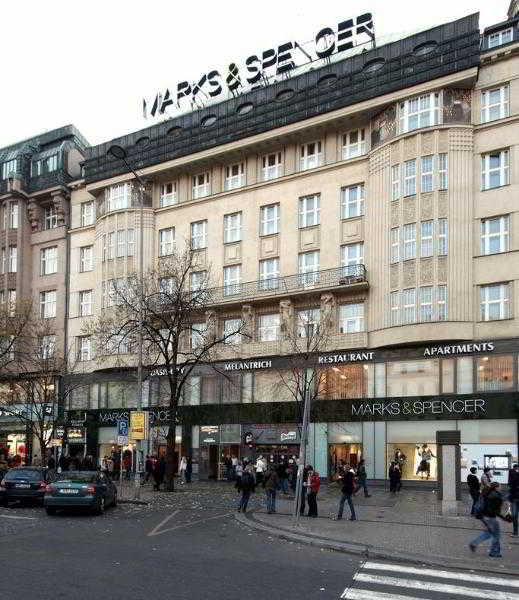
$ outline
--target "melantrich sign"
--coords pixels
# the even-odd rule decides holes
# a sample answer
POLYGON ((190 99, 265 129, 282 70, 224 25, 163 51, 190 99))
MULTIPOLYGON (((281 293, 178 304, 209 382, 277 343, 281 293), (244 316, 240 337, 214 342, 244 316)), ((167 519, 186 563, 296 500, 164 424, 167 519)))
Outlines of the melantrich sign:
POLYGON ((482 352, 489 352, 494 351, 496 345, 492 342, 482 342, 480 343, 471 343, 426 347, 424 350, 424 356, 438 356, 462 354, 468 354, 482 352))
POLYGON ((225 363, 224 368, 225 371, 242 370, 263 369, 272 367, 272 360, 257 360, 255 361, 244 361, 228 363, 225 363))
POLYGON ((381 417, 409 416, 438 415, 461 415, 481 413, 486 413, 485 399, 475 398, 466 398, 464 399, 446 399, 399 401, 369 402, 352 404, 351 409, 352 416, 357 417, 368 417, 372 418, 381 417))
POLYGON ((365 13, 356 17, 339 22, 335 27, 324 27, 316 35, 311 44, 302 44, 294 40, 285 42, 274 48, 270 48, 249 56, 242 64, 231 62, 222 73, 214 68, 193 81, 180 81, 173 87, 157 93, 151 103, 143 98, 143 110, 144 118, 148 117, 148 105, 151 117, 162 116, 168 110, 175 108, 179 110, 186 108, 191 110, 202 107, 209 101, 220 101, 226 91, 236 96, 251 88, 268 85, 270 78, 278 76, 288 76, 292 70, 305 63, 328 58, 334 54, 338 54, 352 49, 362 43, 374 40, 374 27, 371 13, 365 13))

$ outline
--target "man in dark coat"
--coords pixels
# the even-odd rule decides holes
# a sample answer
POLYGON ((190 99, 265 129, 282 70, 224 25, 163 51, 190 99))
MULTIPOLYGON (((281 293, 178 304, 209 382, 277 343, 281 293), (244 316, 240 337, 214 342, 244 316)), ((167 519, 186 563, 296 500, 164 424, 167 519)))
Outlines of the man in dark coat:
POLYGON ((189 455, 187 458, 187 463, 185 473, 186 484, 192 483, 191 482, 193 465, 192 464, 192 459, 189 455))
POLYGON ((351 513, 350 520, 355 522, 356 516, 352 498, 352 497, 356 490, 356 485, 354 472, 350 469, 349 465, 345 465, 345 473, 342 479, 342 495, 339 506, 339 510, 337 520, 341 520, 343 515, 344 505, 347 500, 351 513))
POLYGON ((479 479, 476 474, 477 472, 477 468, 471 466, 470 473, 467 477, 467 483, 469 488, 469 492, 472 498, 472 504, 471 515, 475 515, 475 507, 480 497, 480 483, 479 479))
POLYGON ((160 486, 163 482, 165 474, 166 468, 166 463, 164 457, 165 456, 161 456, 159 460, 155 464, 153 472, 153 476, 155 483, 154 487, 154 491, 160 491, 160 486))
POLYGON ((499 482, 491 482, 489 487, 482 492, 484 499, 484 505, 482 519, 486 529, 482 534, 469 543, 469 547, 472 552, 475 552, 478 545, 482 542, 488 539, 492 539, 491 549, 490 547, 489 557, 501 558, 500 539, 500 528, 498 518, 502 519, 501 511, 503 500, 501 493, 499 491, 499 482))
POLYGON ((360 487, 362 487, 364 491, 364 496, 367 498, 371 496, 368 491, 367 484, 367 474, 365 466, 365 459, 360 459, 357 471, 357 475, 359 482, 360 487))
POLYGON ((251 493, 254 493, 256 483, 253 472, 253 469, 251 465, 248 465, 242 475, 240 487, 242 495, 241 496, 239 506, 237 510, 244 513, 246 512, 251 493))

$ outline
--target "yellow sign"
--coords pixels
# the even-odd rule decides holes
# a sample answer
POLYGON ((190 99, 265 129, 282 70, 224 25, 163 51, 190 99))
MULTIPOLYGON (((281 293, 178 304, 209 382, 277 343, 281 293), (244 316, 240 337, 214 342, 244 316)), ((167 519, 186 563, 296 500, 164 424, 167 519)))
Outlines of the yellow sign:
POLYGON ((148 433, 149 415, 148 411, 130 411, 130 438, 134 440, 148 440, 148 433))

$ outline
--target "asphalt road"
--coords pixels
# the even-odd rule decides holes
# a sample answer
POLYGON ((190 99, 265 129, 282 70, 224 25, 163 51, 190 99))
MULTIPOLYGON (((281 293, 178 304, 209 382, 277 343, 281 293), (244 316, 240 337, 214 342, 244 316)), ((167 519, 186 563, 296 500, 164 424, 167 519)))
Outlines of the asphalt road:
POLYGON ((519 600, 519 579, 500 577, 494 574, 441 570, 384 561, 366 561, 361 558, 294 543, 251 530, 236 522, 225 498, 209 502, 195 501, 186 495, 187 500, 153 507, 121 505, 99 517, 68 513, 50 517, 39 507, 14 507, 0 510, 0 599, 8 600, 37 598, 41 600, 72 599, 146 600, 150 598, 180 600, 315 600, 454 600, 472 598, 492 598, 496 600, 519 600))

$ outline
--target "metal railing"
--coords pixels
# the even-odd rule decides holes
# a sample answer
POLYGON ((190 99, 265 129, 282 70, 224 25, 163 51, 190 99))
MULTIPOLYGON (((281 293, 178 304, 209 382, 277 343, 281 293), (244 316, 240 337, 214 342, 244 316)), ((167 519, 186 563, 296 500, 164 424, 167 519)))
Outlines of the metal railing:
POLYGON ((220 287, 208 289, 209 303, 215 304, 273 297, 308 291, 350 286, 356 284, 367 283, 366 270, 364 264, 356 264, 337 268, 248 282, 227 285, 220 287))

